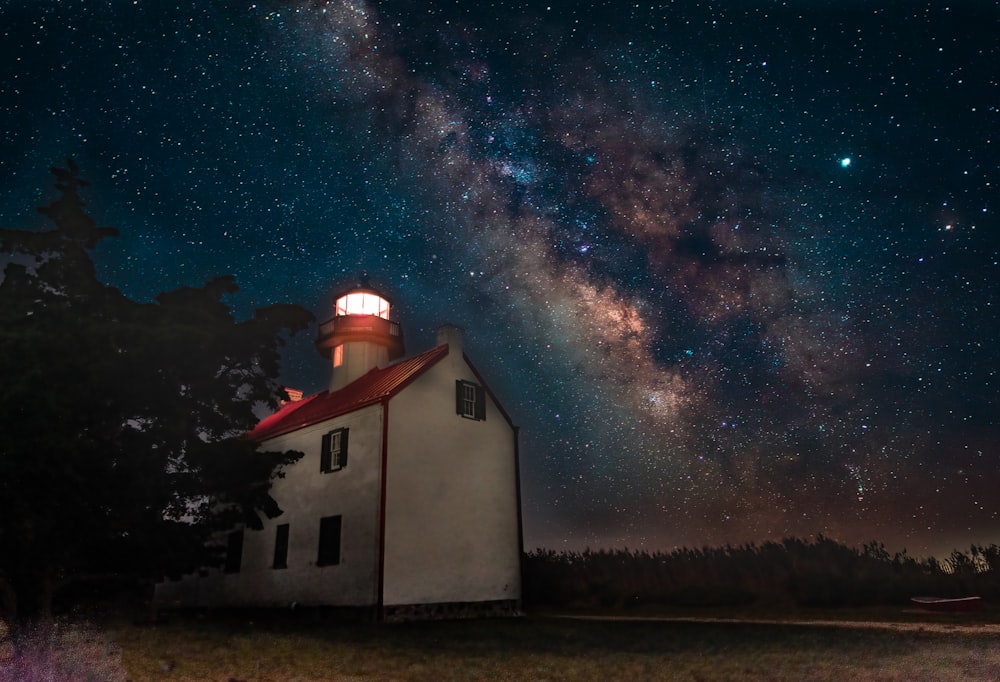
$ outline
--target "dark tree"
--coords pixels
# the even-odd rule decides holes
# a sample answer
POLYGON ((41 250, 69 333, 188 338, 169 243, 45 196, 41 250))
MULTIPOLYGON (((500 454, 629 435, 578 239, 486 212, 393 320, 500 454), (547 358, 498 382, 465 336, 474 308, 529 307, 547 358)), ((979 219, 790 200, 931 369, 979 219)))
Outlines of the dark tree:
POLYGON ((0 293, 0 612, 9 622, 24 622, 49 615, 54 594, 77 581, 110 576, 155 578, 220 561, 211 540, 237 523, 260 528, 259 512, 271 517, 282 513, 269 494, 270 481, 301 454, 260 452, 242 435, 255 424, 254 405, 275 405, 281 392, 277 380, 283 335, 306 328, 313 316, 295 305, 277 305, 257 310, 250 320, 236 321, 224 298, 237 290, 232 277, 216 277, 200 288, 187 287, 160 294, 153 303, 135 302, 99 280, 89 254, 103 238, 118 235, 114 228, 101 227, 88 215, 79 190, 86 185, 72 161, 66 168, 55 168, 57 199, 39 211, 55 225, 49 230, 0 229, 0 265, 4 265, 0 293))

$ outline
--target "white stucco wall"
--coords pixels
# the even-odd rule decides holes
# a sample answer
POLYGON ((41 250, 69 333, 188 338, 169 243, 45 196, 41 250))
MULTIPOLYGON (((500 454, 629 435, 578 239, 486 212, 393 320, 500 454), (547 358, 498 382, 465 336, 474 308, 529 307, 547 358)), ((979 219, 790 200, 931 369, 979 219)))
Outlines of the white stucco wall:
POLYGON ((186 579, 181 582, 167 582, 157 587, 157 601, 166 606, 175 601, 188 606, 286 606, 294 602, 304 605, 362 606, 376 603, 382 422, 382 406, 373 405, 356 412, 265 441, 260 448, 267 450, 300 450, 305 456, 285 471, 285 477, 274 481, 271 492, 285 513, 275 519, 266 520, 262 531, 245 530, 240 573, 224 574, 215 571, 199 580, 186 579), (343 427, 350 429, 347 467, 327 474, 319 471, 322 434, 343 427), (331 566, 316 566, 320 518, 342 515, 340 564, 331 566), (272 569, 277 524, 289 524, 287 568, 272 569))
POLYGON ((384 346, 372 343, 347 342, 343 344, 343 352, 342 365, 332 368, 329 390, 336 391, 362 376, 374 367, 383 367, 389 363, 388 349, 384 346))
POLYGON ((424 603, 464 602, 520 599, 520 584, 514 431, 488 396, 484 422, 460 417, 455 410, 455 379, 479 382, 457 348, 389 402, 384 598, 385 606, 424 603))

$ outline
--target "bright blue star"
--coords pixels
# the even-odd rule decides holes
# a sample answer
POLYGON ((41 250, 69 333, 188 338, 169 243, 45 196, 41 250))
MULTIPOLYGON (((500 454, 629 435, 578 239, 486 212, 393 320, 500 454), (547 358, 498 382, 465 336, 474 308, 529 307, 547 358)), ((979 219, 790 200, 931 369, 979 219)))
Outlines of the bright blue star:
POLYGON ((851 165, 852 161, 853 160, 849 157, 844 157, 840 159, 840 164, 842 168, 847 168, 851 165))

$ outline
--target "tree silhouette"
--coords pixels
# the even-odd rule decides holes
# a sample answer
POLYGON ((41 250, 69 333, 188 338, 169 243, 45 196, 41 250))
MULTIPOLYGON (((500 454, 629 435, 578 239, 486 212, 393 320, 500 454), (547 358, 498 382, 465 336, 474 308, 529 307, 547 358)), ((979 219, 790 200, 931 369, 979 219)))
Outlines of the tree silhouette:
POLYGON ((282 389, 277 382, 283 335, 304 329, 313 317, 300 307, 282 304, 260 309, 248 320, 236 321, 224 298, 238 290, 232 277, 216 277, 199 288, 186 287, 158 295, 154 303, 135 302, 99 280, 89 253, 104 239, 119 234, 114 228, 101 227, 88 215, 80 190, 87 186, 74 162, 55 169, 57 199, 38 210, 55 225, 47 230, 0 229, 0 254, 7 254, 0 291, 0 613, 10 622, 23 623, 50 614, 54 594, 77 581, 110 576, 153 578, 192 569, 218 558, 210 541, 219 531, 239 523, 261 527, 258 511, 272 517, 282 513, 268 492, 271 479, 301 454, 260 452, 243 435, 255 422, 254 405, 275 405, 282 389))
POLYGON ((903 551, 891 555, 882 543, 870 542, 857 549, 819 535, 813 541, 792 538, 755 544, 696 549, 682 548, 667 552, 631 552, 626 549, 572 552, 539 549, 525 556, 524 603, 529 607, 598 608, 742 606, 753 603, 768 608, 868 606, 910 604, 911 597, 923 595, 954 597, 977 595, 992 601, 1000 598, 1000 546, 972 546, 970 553, 955 550, 943 563, 931 557, 920 561, 903 551))

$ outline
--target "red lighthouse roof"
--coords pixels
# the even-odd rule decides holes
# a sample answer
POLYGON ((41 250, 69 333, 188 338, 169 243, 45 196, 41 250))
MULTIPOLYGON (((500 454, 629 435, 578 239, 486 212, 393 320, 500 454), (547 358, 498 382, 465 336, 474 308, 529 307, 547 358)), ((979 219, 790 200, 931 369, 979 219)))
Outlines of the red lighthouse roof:
POLYGON ((349 384, 334 392, 325 391, 295 402, 288 402, 276 412, 260 421, 248 434, 249 439, 260 442, 338 416, 342 415, 391 397, 448 354, 449 346, 444 344, 423 353, 382 368, 373 369, 349 384))

